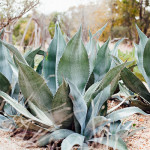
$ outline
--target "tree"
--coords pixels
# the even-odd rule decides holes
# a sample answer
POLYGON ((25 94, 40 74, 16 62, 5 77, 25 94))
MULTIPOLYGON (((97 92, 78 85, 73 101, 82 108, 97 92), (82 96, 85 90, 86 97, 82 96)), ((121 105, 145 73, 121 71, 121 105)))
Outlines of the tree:
POLYGON ((39 2, 39 0, 0 0, 0 28, 1 29, 16 21, 29 11, 36 6, 39 2))

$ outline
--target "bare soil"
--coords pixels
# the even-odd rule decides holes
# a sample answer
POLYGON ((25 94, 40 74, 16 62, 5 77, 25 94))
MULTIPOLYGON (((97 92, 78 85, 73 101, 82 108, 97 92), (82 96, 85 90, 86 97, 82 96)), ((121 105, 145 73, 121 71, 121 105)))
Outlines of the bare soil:
MULTIPOLYGON (((141 127, 145 127, 146 128, 142 130, 137 132, 132 136, 126 139, 125 140, 127 144, 129 150, 150 150, 150 116, 146 116, 138 114, 135 114, 123 120, 124 121, 133 121, 134 127, 137 128, 141 127)), ((15 137, 10 137, 11 133, 5 132, 0 130, 0 150, 46 150, 46 148, 26 148, 27 144, 31 141, 25 141, 21 139, 19 139, 15 137)), ((114 107, 118 102, 113 101, 109 101, 108 106, 109 104, 109 108, 114 107)), ((100 147, 96 149, 99 149, 104 150, 108 147, 104 146, 100 146, 100 147)), ((92 148, 90 149, 94 149, 96 148, 92 148)), ((120 108, 122 108, 121 106, 120 108)))

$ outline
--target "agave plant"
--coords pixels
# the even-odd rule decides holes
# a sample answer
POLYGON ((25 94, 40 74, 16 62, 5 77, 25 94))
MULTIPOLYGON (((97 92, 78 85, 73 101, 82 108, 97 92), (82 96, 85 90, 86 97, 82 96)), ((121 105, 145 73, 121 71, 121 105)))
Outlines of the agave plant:
MULTIPOLYGON (((147 85, 147 86, 137 77, 128 69, 127 68, 123 69, 121 74, 121 78, 126 86, 133 92, 137 94, 141 97, 142 101, 138 100, 131 100, 131 106, 135 106, 140 108, 145 111, 150 112, 150 95, 149 90, 150 86, 149 71, 148 63, 149 61, 149 55, 150 47, 149 49, 150 42, 144 33, 136 26, 140 39, 139 45, 135 44, 134 43, 135 49, 135 55, 137 63, 138 68, 143 76, 147 85)), ((123 63, 119 60, 116 61, 121 63, 123 63)))
MULTIPOLYGON (((57 24, 55 31, 54 39, 51 42, 44 60, 42 60, 37 68, 37 73, 34 69, 34 64, 33 57, 38 53, 34 51, 27 53, 25 59, 15 47, 1 40, 0 43, 7 48, 13 53, 14 59, 12 67, 17 73, 17 80, 19 84, 19 87, 24 98, 24 105, 21 104, 5 91, 0 91, 0 96, 9 104, 17 110, 21 115, 16 117, 23 117, 24 120, 30 119, 32 126, 27 127, 32 129, 36 126, 36 131, 40 128, 44 129, 50 132, 50 133, 40 138, 37 143, 38 146, 46 146, 50 141, 64 139, 61 145, 62 150, 70 150, 75 145, 88 148, 87 144, 92 141, 95 141, 113 147, 127 149, 127 147, 120 136, 116 139, 119 136, 117 131, 117 136, 111 135, 111 131, 104 134, 103 140, 94 139, 94 135, 98 132, 103 131, 105 126, 111 123, 114 123, 132 114, 136 113, 147 114, 137 107, 132 107, 123 109, 107 114, 107 110, 106 103, 108 98, 114 93, 122 72, 132 62, 127 62, 116 65, 112 60, 110 54, 111 52, 115 57, 117 54, 117 47, 121 40, 115 46, 114 51, 110 52, 108 47, 109 39, 101 48, 98 44, 96 40, 102 32, 106 26, 106 25, 95 34, 90 36, 90 40, 86 47, 86 49, 82 41, 81 28, 67 44, 65 41, 58 25, 57 24), (106 137, 108 137, 108 142, 106 137)), ((18 118, 16 122, 18 124, 18 118)))

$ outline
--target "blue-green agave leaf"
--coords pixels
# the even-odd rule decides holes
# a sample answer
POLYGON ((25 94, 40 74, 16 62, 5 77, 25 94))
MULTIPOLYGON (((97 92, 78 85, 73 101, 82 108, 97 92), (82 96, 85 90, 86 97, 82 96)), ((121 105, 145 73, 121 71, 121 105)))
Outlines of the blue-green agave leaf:
POLYGON ((104 90, 100 91, 100 92, 91 102, 90 106, 88 110, 86 121, 87 122, 94 117, 96 117, 101 110, 103 105, 107 100, 110 96, 110 86, 106 87, 104 90))
POLYGON ((64 77, 68 79, 74 84, 75 84, 81 93, 83 92, 87 82, 89 78, 89 65, 88 56, 85 48, 82 41, 81 31, 81 27, 80 29, 75 35, 68 43, 64 51, 63 56, 62 56, 58 65, 58 71, 57 73, 59 86, 62 82, 64 77))
POLYGON ((149 65, 150 61, 150 38, 147 42, 147 43, 144 50, 143 59, 143 63, 144 69, 146 73, 147 77, 149 81, 148 83, 149 89, 150 87, 150 69, 149 65))
POLYGON ((13 99, 7 94, 1 91, 0 92, 0 97, 1 97, 8 103, 13 107, 20 113, 26 117, 33 120, 38 122, 49 126, 53 126, 54 125, 50 122, 47 124, 46 124, 41 120, 32 115, 27 109, 15 100, 13 99))
POLYGON ((54 95, 58 87, 57 76, 57 69, 58 63, 64 51, 64 49, 66 46, 66 45, 65 41, 63 37, 60 29, 59 26, 56 25, 55 30, 55 34, 53 39, 49 46, 46 58, 44 60, 43 70, 44 76, 47 81, 47 84, 48 86, 51 90, 53 94, 54 95))
POLYGON ((60 125, 60 128, 65 128, 69 129, 69 128, 71 129, 72 128, 72 124, 74 119, 73 112, 73 104, 70 98, 69 97, 69 90, 70 92, 68 84, 64 81, 63 81, 62 85, 59 87, 53 99, 51 107, 51 111, 53 116, 54 122, 58 125, 60 125))
POLYGON ((115 149, 122 150, 128 150, 127 146, 126 145, 123 140, 119 137, 112 135, 114 136, 109 136, 108 138, 106 137, 99 138, 95 138, 88 141, 91 141, 106 145, 115 149))
POLYGON ((140 39, 140 41, 139 45, 134 44, 135 48, 135 55, 137 62, 138 67, 144 78, 148 84, 149 85, 150 85, 150 81, 147 76, 144 69, 143 63, 144 59, 143 60, 144 51, 146 44, 148 40, 147 36, 139 29, 137 25, 136 26, 140 39))
POLYGON ((95 80, 96 82, 101 80, 108 71, 109 71, 111 63, 110 54, 109 55, 110 49, 109 51, 108 45, 110 40, 111 39, 107 40, 99 50, 98 52, 96 61, 95 66, 93 72, 94 70, 94 74, 95 80))
POLYGON ((145 86, 141 81, 141 80, 134 75, 129 69, 126 68, 122 70, 121 75, 121 79, 122 79, 124 83, 127 87, 128 88, 133 92, 138 94, 143 97, 146 101, 146 102, 150 103, 150 94, 145 86))
POLYGON ((61 150, 71 150, 74 145, 80 145, 82 148, 83 142, 84 144, 84 139, 85 137, 77 133, 72 133, 74 134, 71 134, 63 140, 62 144, 61 145, 61 150))
MULTIPOLYGON (((116 42, 116 43, 113 50, 111 51, 111 55, 116 56, 114 57, 118 57, 118 46, 119 46, 122 41, 123 43, 124 38, 120 40, 116 42)), ((111 69, 116 66, 116 64, 112 59, 111 64, 111 68, 110 66, 111 69)))
POLYGON ((145 115, 149 115, 140 109, 141 108, 135 107, 128 107, 130 108, 126 108, 115 111, 110 114, 107 115, 106 118, 111 119, 112 122, 120 120, 136 113, 137 113, 145 115))
POLYGON ((101 35, 105 28, 106 28, 107 24, 105 24, 101 29, 96 32, 93 36, 91 34, 90 40, 87 46, 87 52, 89 57, 90 71, 90 75, 92 73, 95 66, 97 55, 98 50, 97 47, 97 40, 98 40, 100 35, 101 35))
POLYGON ((68 80, 70 89, 70 92, 69 97, 71 98, 73 105, 73 112, 76 118, 80 124, 81 128, 81 132, 82 134, 85 126, 85 122, 87 113, 87 106, 85 102, 83 97, 78 89, 72 82, 68 80))
POLYGON ((65 129, 61 129, 57 130, 51 133, 49 133, 41 137, 37 142, 37 146, 42 147, 42 146, 46 146, 48 144, 52 141, 60 140, 65 138, 70 135, 74 133, 73 131, 65 129))
POLYGON ((9 50, 16 56, 19 61, 25 64, 27 64, 27 63, 25 59, 18 50, 17 48, 16 48, 12 45, 4 41, 0 40, 1 45, 2 43, 7 49, 8 47, 8 51, 9 50))
POLYGON ((1 73, 0 74, 0 91, 2 91, 8 94, 12 93, 11 92, 11 85, 7 78, 1 73))
POLYGON ((10 60, 11 59, 9 54, 7 53, 9 53, 7 48, 0 42, 0 72, 8 79, 11 84, 12 80, 12 70, 9 64, 8 60, 10 60))
POLYGON ((85 102, 88 103, 92 95, 96 90, 98 87, 100 83, 100 82, 101 81, 97 82, 90 86, 86 92, 85 91, 84 98, 85 102))
POLYGON ((17 60, 17 62, 19 69, 19 83, 21 91, 27 101, 30 101, 40 109, 50 118, 51 118, 50 112, 51 110, 52 101, 53 97, 51 92, 48 87, 43 78, 29 66, 22 63, 17 60))
POLYGON ((33 69, 34 67, 34 61, 35 57, 38 53, 40 51, 41 47, 37 48, 36 50, 32 51, 28 54, 25 56, 25 60, 27 61, 28 65, 32 67, 33 69))
POLYGON ((94 134, 94 130, 99 127, 105 123, 109 121, 110 120, 102 116, 97 116, 92 118, 91 119, 88 123, 84 131, 84 135, 86 138, 87 139, 91 138, 94 134))
POLYGON ((43 62, 45 61, 42 60, 37 67, 36 72, 41 75, 42 75, 43 66, 43 62))

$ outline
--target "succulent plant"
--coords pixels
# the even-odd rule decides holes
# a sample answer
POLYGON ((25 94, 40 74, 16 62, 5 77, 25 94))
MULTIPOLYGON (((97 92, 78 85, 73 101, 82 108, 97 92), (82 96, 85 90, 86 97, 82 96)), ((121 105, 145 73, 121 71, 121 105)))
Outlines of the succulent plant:
POLYGON ((40 48, 34 51, 31 51, 23 57, 19 51, 13 46, 1 40, 0 43, 12 52, 14 57, 12 64, 12 67, 16 74, 16 84, 17 82, 24 98, 24 103, 23 105, 9 95, 3 90, 0 91, 0 96, 17 111, 20 115, 16 116, 16 124, 18 123, 19 118, 23 117, 23 120, 32 120, 31 124, 33 125, 27 128, 41 128, 50 132, 42 137, 37 141, 37 146, 44 146, 53 140, 63 140, 61 147, 62 150, 70 150, 75 145, 80 145, 80 146, 88 149, 88 143, 93 141, 113 147, 127 149, 126 145, 123 141, 120 135, 118 139, 118 132, 114 135, 109 134, 112 132, 105 133, 103 139, 99 140, 94 138, 94 136, 97 132, 104 131, 106 125, 114 123, 135 113, 147 114, 140 109, 136 107, 127 108, 115 111, 109 114, 103 110, 107 110, 106 103, 108 98, 114 93, 123 70, 125 70, 127 66, 131 64, 131 62, 127 62, 116 65, 112 59, 111 55, 117 56, 117 47, 121 40, 116 44, 114 50, 110 52, 108 45, 109 39, 101 48, 98 44, 96 40, 102 32, 106 26, 106 25, 95 34, 90 36, 90 40, 86 47, 83 45, 81 28, 67 44, 65 41, 58 25, 56 25, 55 34, 54 38, 51 42, 44 60, 42 60, 37 68, 37 73, 34 69, 34 63, 33 58, 38 53, 44 55, 44 52, 40 51, 40 48), (106 137, 109 137, 108 142, 106 137))

